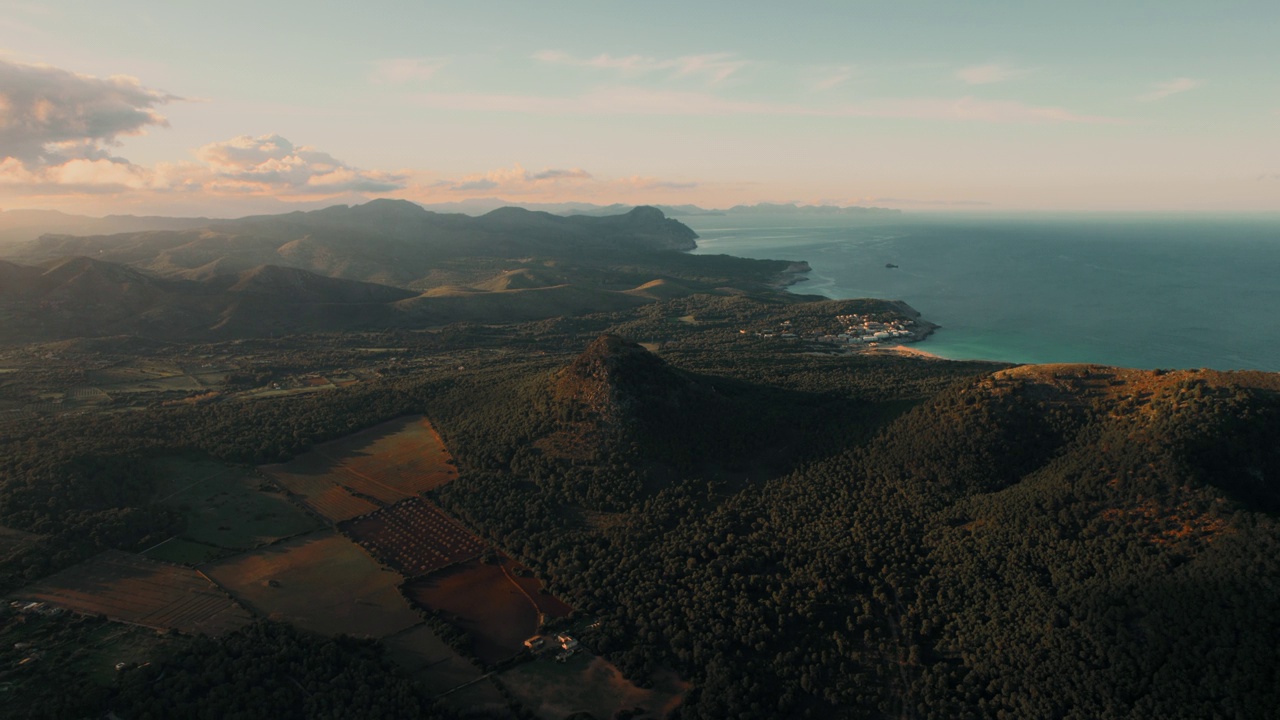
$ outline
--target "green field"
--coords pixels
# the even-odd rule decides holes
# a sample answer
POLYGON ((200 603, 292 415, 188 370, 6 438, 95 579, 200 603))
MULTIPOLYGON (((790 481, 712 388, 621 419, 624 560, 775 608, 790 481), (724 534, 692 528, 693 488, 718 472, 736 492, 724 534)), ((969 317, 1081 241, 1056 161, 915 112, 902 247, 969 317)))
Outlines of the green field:
MULTIPOLYGON (((247 472, 214 461, 183 458, 167 458, 157 462, 163 481, 159 501, 183 512, 187 521, 181 539, 196 543, 237 550, 251 549, 278 539, 318 529, 321 523, 287 500, 283 494, 265 489, 274 487, 247 472)), ((174 548, 158 547, 149 556, 180 562, 191 562, 174 556, 181 553, 194 554, 200 563, 199 549, 180 544, 174 548)))

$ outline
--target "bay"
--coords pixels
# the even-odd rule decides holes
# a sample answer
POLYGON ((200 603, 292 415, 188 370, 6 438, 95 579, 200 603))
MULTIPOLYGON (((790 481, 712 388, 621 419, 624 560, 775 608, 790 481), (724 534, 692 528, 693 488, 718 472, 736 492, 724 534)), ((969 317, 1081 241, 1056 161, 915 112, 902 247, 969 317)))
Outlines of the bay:
POLYGON ((991 359, 1024 363, 1085 362, 1141 368, 1280 369, 1280 219, 1270 218, 909 218, 899 222, 870 224, 840 217, 730 216, 680 217, 700 234, 697 253, 808 261, 813 269, 808 279, 790 290, 836 298, 873 297, 905 301, 942 328, 918 347, 951 359, 991 359))

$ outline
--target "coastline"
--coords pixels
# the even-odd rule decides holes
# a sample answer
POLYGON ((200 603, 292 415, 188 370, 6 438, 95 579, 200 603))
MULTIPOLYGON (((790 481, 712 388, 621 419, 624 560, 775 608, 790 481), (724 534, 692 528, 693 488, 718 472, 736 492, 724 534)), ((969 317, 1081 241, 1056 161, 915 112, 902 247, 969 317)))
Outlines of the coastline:
MULTIPOLYGON (((868 346, 846 346, 840 351, 849 354, 885 355, 941 361, 957 361, 953 358, 949 358, 910 346, 928 339, 941 326, 923 319, 921 313, 902 300, 882 300, 895 306, 900 312, 916 321, 917 327, 910 336, 896 340, 893 344, 868 346)), ((775 280, 770 283, 770 287, 798 295, 791 289, 793 285, 810 280, 805 275, 813 270, 808 261, 798 261, 792 263, 778 274, 775 280)))
POLYGON ((864 349, 856 352, 871 355, 890 355, 902 357, 912 357, 940 361, 953 362, 954 360, 902 343, 893 345, 864 349))
POLYGON ((771 288, 779 290, 788 290, 793 285, 810 280, 805 275, 813 270, 807 261, 799 261, 793 262, 786 268, 778 273, 775 279, 768 284, 771 288))

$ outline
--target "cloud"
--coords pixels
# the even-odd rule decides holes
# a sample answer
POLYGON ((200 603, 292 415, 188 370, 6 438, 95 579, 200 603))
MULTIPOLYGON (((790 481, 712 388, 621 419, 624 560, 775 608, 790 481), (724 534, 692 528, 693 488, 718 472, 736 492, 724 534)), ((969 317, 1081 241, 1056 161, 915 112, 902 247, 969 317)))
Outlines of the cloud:
POLYGON ((1259 181, 1280 181, 1280 173, 1265 173, 1257 176, 1256 179, 1259 181))
POLYGON ((813 79, 809 81, 808 86, 811 91, 818 92, 828 91, 845 83, 854 76, 854 68, 846 66, 834 68, 815 69, 813 79))
POLYGON ((1190 78, 1177 78, 1172 80, 1156 83, 1151 90, 1138 96, 1136 100, 1147 102, 1161 100, 1170 96, 1198 88, 1204 85, 1204 81, 1190 78))
POLYGON ((635 76, 665 72, 669 78, 700 77, 710 84, 719 84, 751 63, 736 58, 730 53, 716 53, 682 56, 677 58, 663 59, 637 55, 623 56, 613 56, 606 53, 590 58, 578 58, 562 51, 546 50, 534 54, 533 58, 543 63, 614 70, 628 76, 635 76))
POLYGON ((400 58, 379 60, 374 63, 374 69, 370 80, 376 84, 399 85, 431 79, 438 72, 450 62, 446 59, 420 58, 400 58))
POLYGON ((356 169, 326 153, 307 146, 296 146, 283 137, 274 134, 255 137, 246 135, 203 146, 195 154, 212 175, 211 183, 214 187, 231 188, 239 186, 248 191, 268 191, 285 194, 308 194, 355 192, 383 192, 403 188, 406 175, 356 169))
POLYGON ((688 190, 698 188, 700 183, 689 181, 668 181, 638 176, 633 176, 617 180, 614 184, 628 187, 639 190, 688 190))
POLYGON ((685 191, 699 186, 696 182, 676 181, 640 176, 606 179, 597 178, 594 174, 580 168, 562 169, 547 169, 532 173, 517 162, 512 166, 452 180, 441 180, 419 189, 416 195, 423 200, 439 199, 443 196, 474 196, 478 193, 514 198, 563 199, 568 192, 577 198, 605 197, 612 198, 626 197, 635 192, 685 191))
POLYGON ((572 179, 588 179, 592 177, 590 173, 575 167, 574 169, 549 169, 535 174, 530 177, 534 180, 549 180, 572 179))
POLYGON ((1121 124, 1126 121, 1117 118, 1080 114, 1059 107, 1030 105, 1018 101, 984 100, 968 96, 957 98, 890 98, 827 106, 823 106, 734 100, 706 93, 670 91, 630 87, 599 88, 578 96, 554 97, 524 95, 436 93, 419 96, 418 101, 428 107, 439 109, 547 115, 600 115, 734 116, 738 115, 849 118, 869 118, 998 123, 1060 123, 1121 124))
POLYGON ((463 192, 496 190, 500 189, 504 192, 519 192, 551 186, 562 187, 566 185, 576 185, 592 179, 592 174, 579 168, 563 169, 550 168, 537 172, 529 172, 518 163, 509 168, 503 168, 476 175, 467 176, 458 180, 444 180, 434 183, 429 187, 446 192, 463 192))
POLYGON ((138 166, 118 158, 77 158, 60 164, 32 167, 13 157, 0 161, 0 184, 10 191, 30 195, 61 195, 145 192, 157 194, 196 193, 224 196, 266 196, 284 198, 314 198, 352 193, 380 193, 403 189, 409 176, 405 173, 360 170, 314 148, 295 145, 279 135, 243 136, 205 145, 195 151, 196 162, 160 163, 153 167, 138 166))
POLYGON ((999 83, 1022 75, 1026 72, 997 63, 990 63, 978 65, 968 66, 955 71, 955 77, 970 85, 978 85, 999 83))
POLYGON ((494 189, 501 186, 498 182, 487 179, 478 179, 475 180, 452 183, 445 181, 442 183, 437 183, 435 187, 446 188, 455 191, 467 192, 472 191, 484 191, 494 189))
POLYGON ((116 145, 119 137, 142 134, 151 126, 167 126, 167 120, 155 111, 156 106, 181 99, 167 93, 144 87, 137 79, 125 76, 102 78, 74 73, 46 65, 31 65, 0 59, 0 159, 15 159, 28 169, 56 166, 75 160, 98 160, 112 158, 106 148, 116 145))

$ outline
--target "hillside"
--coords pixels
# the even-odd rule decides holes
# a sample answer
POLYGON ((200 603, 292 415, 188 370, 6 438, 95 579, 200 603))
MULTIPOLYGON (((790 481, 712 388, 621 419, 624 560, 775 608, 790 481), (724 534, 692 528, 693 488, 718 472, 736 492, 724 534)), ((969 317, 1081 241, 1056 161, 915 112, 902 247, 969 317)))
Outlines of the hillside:
POLYGON ((111 215, 99 218, 45 210, 0 210, 0 247, 12 243, 30 242, 46 234, 102 235, 107 234, 140 232, 158 230, 176 230, 205 226, 211 221, 207 218, 189 218, 119 215, 111 215))
MULTIPOLYGON (((670 663, 700 688, 689 717, 851 716, 1211 717, 1229 702, 1244 717, 1265 717, 1277 699, 1273 677, 1280 655, 1264 638, 1279 632, 1280 524, 1274 514, 1280 482, 1280 379, 1259 373, 1129 371, 1097 366, 1020 367, 972 376, 899 416, 876 414, 842 425, 876 390, 869 357, 849 368, 852 396, 817 413, 811 408, 775 414, 754 443, 783 442, 796 419, 817 414, 827 422, 806 427, 801 464, 763 483, 735 487, 708 467, 666 459, 682 470, 659 485, 636 485, 665 454, 657 445, 624 463, 569 470, 554 452, 516 454, 517 477, 547 478, 534 486, 494 480, 450 487, 449 500, 481 526, 524 546, 537 563, 591 591, 572 597, 603 616, 610 630, 595 643, 630 672, 670 663), (588 525, 550 537, 528 530, 574 507, 588 525), (879 428, 868 441, 850 430, 869 421, 879 428), (529 515, 530 508, 561 508, 550 515, 529 515)), ((616 338, 604 338, 559 373, 554 386, 569 404, 608 418, 624 411, 623 388, 657 387, 656 397, 682 392, 686 375, 616 338)), ((804 396, 736 380, 739 397, 771 398, 776 409, 804 396)), ((752 404, 730 405, 730 425, 753 433, 752 404)), ((684 412, 701 420, 695 404, 663 416, 674 423, 684 412)), ((645 443, 643 428, 633 425, 624 442, 645 443)), ((728 378, 700 377, 703 385, 728 388, 728 378)))
POLYGON ((161 339, 277 336, 290 333, 433 327, 459 322, 503 324, 633 310, 641 306, 699 294, 777 293, 773 286, 794 263, 679 253, 694 246, 694 232, 655 209, 642 207, 617 216, 568 218, 513 208, 499 209, 477 218, 432 213, 403 201, 375 201, 359 206, 208 222, 202 227, 93 236, 48 235, 10 249, 18 263, 0 261, 0 297, 8 321, 0 338, 5 343, 129 334, 161 339))
POLYGON ((126 264, 163 275, 190 273, 215 264, 224 272, 238 272, 262 265, 284 265, 327 276, 407 287, 429 287, 434 273, 460 258, 517 258, 540 255, 564 256, 629 254, 693 249, 696 233, 653 208, 642 207, 611 217, 565 217, 507 207, 479 217, 431 213, 408 201, 378 200, 352 207, 342 205, 314 211, 210 221, 197 228, 85 236, 53 234, 5 249, 5 255, 17 262, 33 264, 64 256, 90 255, 102 260, 126 264))
POLYGON ((0 264, 0 273, 8 280, 0 291, 0 313, 7 319, 0 333, 0 344, 86 337, 133 335, 164 340, 223 337, 263 336, 277 333, 351 329, 396 323, 393 303, 414 295, 408 290, 324 277, 298 270, 265 266, 234 275, 217 275, 201 280, 156 277, 127 266, 84 257, 72 257, 35 267, 0 264))

